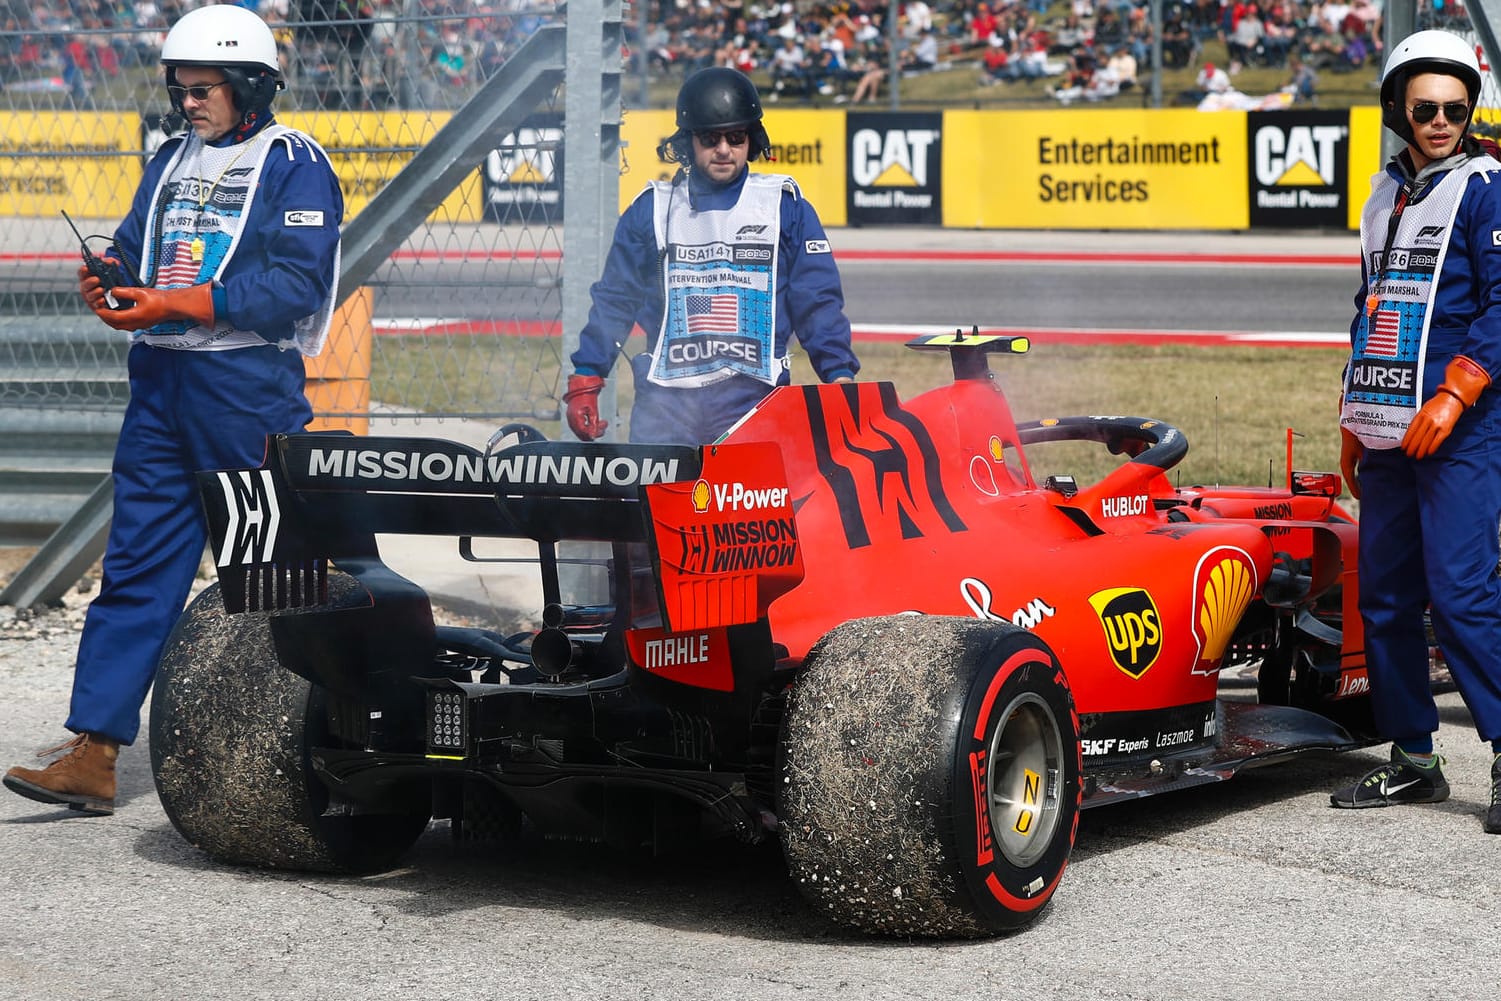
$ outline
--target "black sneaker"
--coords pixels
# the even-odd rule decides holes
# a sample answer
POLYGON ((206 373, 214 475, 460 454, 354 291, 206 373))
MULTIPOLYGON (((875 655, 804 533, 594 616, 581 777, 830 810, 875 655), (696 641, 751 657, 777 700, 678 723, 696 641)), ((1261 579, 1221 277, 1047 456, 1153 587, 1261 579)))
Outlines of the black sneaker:
MULTIPOLYGON (((1330 795, 1331 805, 1338 808, 1365 808, 1417 803, 1432 803, 1446 800, 1451 790, 1441 771, 1442 758, 1437 756, 1428 766, 1420 765, 1399 748, 1393 745, 1390 762, 1370 771, 1352 786, 1338 790, 1330 795)), ((1497 831, 1501 833, 1501 807, 1493 805, 1487 823, 1493 815, 1497 821, 1497 831)), ((1493 765, 1493 780, 1500 774, 1493 765)))
POLYGON ((1491 792, 1489 808, 1485 818, 1484 827, 1485 832, 1491 834, 1501 834, 1501 754, 1497 754, 1493 761, 1491 772, 1491 792))

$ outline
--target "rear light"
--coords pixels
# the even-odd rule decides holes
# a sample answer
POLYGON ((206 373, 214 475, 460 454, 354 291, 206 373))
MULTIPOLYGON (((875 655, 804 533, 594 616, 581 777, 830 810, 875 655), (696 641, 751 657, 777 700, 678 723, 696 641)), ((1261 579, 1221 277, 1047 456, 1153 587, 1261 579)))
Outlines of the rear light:
POLYGON ((467 703, 463 692, 455 690, 436 690, 428 692, 427 737, 429 756, 444 757, 463 757, 467 749, 468 741, 467 703))

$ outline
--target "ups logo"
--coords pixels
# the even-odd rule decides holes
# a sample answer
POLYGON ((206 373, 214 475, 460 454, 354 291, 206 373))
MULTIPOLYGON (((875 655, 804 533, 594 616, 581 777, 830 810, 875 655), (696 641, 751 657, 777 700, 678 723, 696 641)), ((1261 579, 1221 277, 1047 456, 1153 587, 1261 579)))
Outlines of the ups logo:
POLYGON ((1162 633, 1159 613, 1149 593, 1142 588, 1122 587, 1095 592, 1089 600, 1101 623, 1112 657, 1119 668, 1134 679, 1140 678, 1155 662, 1161 653, 1162 633))

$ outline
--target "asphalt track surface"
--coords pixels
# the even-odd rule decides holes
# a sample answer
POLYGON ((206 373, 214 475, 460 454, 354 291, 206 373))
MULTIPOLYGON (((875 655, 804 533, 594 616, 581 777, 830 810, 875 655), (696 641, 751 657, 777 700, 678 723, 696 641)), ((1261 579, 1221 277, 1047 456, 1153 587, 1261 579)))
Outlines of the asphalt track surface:
MULTIPOLYGON (((1242 343, 1276 347, 1344 345, 1358 281, 1358 240, 1353 233, 1239 232, 1220 233, 1056 232, 866 227, 831 229, 828 235, 841 268, 848 313, 857 339, 896 339, 972 326, 1027 334, 1037 342, 1242 343)), ((374 274, 376 334, 557 334, 560 235, 541 247, 528 234, 503 227, 455 225, 450 234, 434 231, 408 243, 374 274)), ((77 245, 61 220, 31 220, 23 248, 0 251, 0 286, 72 291, 77 245)), ((107 223, 85 222, 87 232, 107 230, 107 223)))
MULTIPOLYGON (((1501 972, 1494 921, 1501 841, 1480 830, 1489 758, 1454 695, 1446 695, 1440 736, 1455 796, 1441 805, 1358 811, 1332 811, 1326 793, 1379 760, 1375 751, 1308 758, 1246 774, 1217 786, 1085 813, 1071 866, 1044 917, 1019 935, 979 942, 882 941, 854 937, 826 924, 803 903, 772 850, 709 848, 650 859, 623 856, 580 844, 530 842, 507 848, 455 847, 444 825, 434 825, 396 871, 363 879, 266 872, 216 865, 179 838, 157 804, 143 743, 123 756, 119 812, 105 819, 67 815, 6 793, 0 804, 0 999, 61 999, 588 999, 1102 999, 1142 1001, 1464 999, 1492 997, 1501 972)), ((0 669, 7 705, 0 760, 12 763, 56 738, 75 633, 47 641, 0 641, 0 669)))
MULTIPOLYGON (((122 757, 119 812, 108 818, 81 818, 0 791, 0 1000, 14 999, 591 999, 1130 999, 1134 1001, 1313 998, 1323 1001, 1492 998, 1501 979, 1501 942, 1494 917, 1501 884, 1501 839, 1481 833, 1490 758, 1456 695, 1442 695, 1440 741, 1455 794, 1446 804, 1364 811, 1332 811, 1326 795, 1382 759, 1381 750, 1311 756, 1244 774, 1227 783, 1084 813, 1070 870, 1042 919, 1022 933, 986 942, 869 941, 832 928, 802 902, 774 851, 714 846, 646 860, 580 844, 531 842, 505 848, 453 845, 445 825, 433 825, 397 871, 360 879, 277 873, 219 866, 182 841, 164 816, 153 789, 144 739, 122 757)), ((0 630, 0 764, 8 765, 59 739, 77 633, 69 625, 0 630)))
MULTIPOLYGON (((1238 343, 1284 347, 1345 345, 1358 280, 1358 251, 1353 236, 1202 234, 1170 244, 1158 234, 1034 234, 1041 248, 1012 247, 995 231, 942 231, 949 245, 910 248, 911 230, 845 229, 831 232, 855 339, 907 339, 916 334, 978 328, 1028 334, 1035 342, 1238 343)), ((537 274, 557 269, 554 257, 522 253, 508 260, 478 259, 466 251, 412 250, 397 255, 375 275, 375 330, 384 334, 555 333, 556 298, 538 288, 537 274)))

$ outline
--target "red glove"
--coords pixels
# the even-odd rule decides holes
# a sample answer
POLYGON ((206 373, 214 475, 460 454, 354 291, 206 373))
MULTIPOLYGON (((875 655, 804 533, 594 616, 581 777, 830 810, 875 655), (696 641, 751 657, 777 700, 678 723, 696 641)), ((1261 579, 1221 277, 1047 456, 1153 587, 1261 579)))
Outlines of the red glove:
POLYGON ((1446 440, 1465 409, 1474 405, 1491 381, 1489 374, 1468 357, 1460 355, 1454 358, 1446 367, 1444 380, 1433 397, 1425 402, 1409 426, 1401 443, 1402 450, 1411 458, 1420 460, 1431 456, 1446 440))
MULTIPOLYGON (((118 330, 129 331, 144 330, 166 321, 191 321, 197 324, 211 327, 214 322, 211 284, 205 283, 182 288, 162 289, 127 286, 117 286, 112 292, 115 298, 128 308, 114 310, 108 309, 101 289, 96 300, 89 300, 91 308, 108 325, 118 330)), ((89 299, 90 292, 85 292, 85 299, 89 299)))
POLYGON ((90 273, 85 266, 80 266, 78 270, 79 284, 79 291, 88 306, 95 312, 109 309, 105 298, 106 294, 99 278, 90 273))
POLYGON ((1359 500, 1361 496, 1357 467, 1364 454, 1364 446, 1355 434, 1341 426, 1341 440, 1340 467, 1347 489, 1354 499, 1359 500))
POLYGON ((563 398, 568 426, 581 441, 592 441, 602 436, 609 424, 599 418, 598 397, 605 384, 604 378, 598 376, 574 374, 569 377, 567 388, 563 398))

